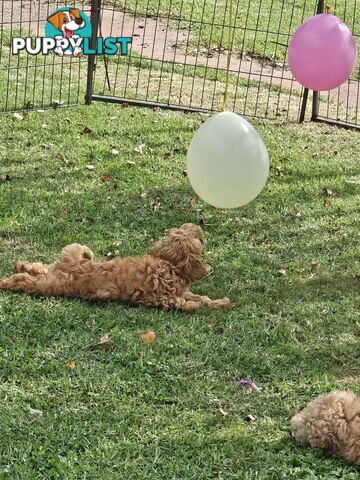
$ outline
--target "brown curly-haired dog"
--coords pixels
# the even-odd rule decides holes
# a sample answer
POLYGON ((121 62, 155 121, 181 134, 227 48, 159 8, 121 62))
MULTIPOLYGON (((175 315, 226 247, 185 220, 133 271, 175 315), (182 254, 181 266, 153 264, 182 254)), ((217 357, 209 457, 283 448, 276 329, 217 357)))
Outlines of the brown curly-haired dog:
POLYGON ((170 230, 167 236, 158 241, 148 253, 141 257, 129 257, 97 262, 93 260, 94 254, 88 247, 77 244, 68 245, 62 251, 59 262, 49 265, 38 263, 18 262, 15 269, 15 274, 8 278, 0 279, 0 289, 25 292, 36 295, 49 296, 66 296, 98 301, 107 300, 116 300, 136 304, 192 311, 198 310, 202 305, 207 305, 211 308, 224 308, 233 306, 228 298, 212 300, 208 297, 194 294, 189 289, 192 284, 207 275, 211 269, 202 259, 204 248, 204 237, 201 228, 189 223, 170 230))
POLYGON ((321 396, 309 403, 302 411, 298 413, 291 419, 292 435, 297 443, 301 445, 309 445, 315 448, 323 449, 327 452, 341 457, 353 464, 360 465, 360 400, 354 393, 347 391, 336 391, 321 396))

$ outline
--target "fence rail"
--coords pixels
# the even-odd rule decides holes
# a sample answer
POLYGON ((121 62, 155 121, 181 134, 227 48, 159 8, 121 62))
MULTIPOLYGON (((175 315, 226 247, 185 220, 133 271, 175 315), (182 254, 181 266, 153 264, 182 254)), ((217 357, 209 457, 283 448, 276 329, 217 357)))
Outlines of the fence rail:
MULTIPOLYGON (((287 66, 287 47, 296 28, 307 18, 324 9, 324 1, 302 0, 291 2, 274 0, 88 0, 44 3, 40 0, 2 0, 0 11, 0 112, 65 105, 74 105, 87 101, 125 102, 138 105, 197 111, 217 111, 220 107, 224 91, 228 49, 231 48, 228 108, 242 115, 259 118, 301 121, 308 119, 327 122, 343 126, 360 127, 358 108, 360 101, 359 80, 360 76, 359 61, 350 80, 336 90, 326 93, 309 92, 296 82, 287 66), (133 37, 130 55, 66 57, 21 54, 17 56, 11 55, 11 38, 16 35, 42 36, 47 17, 55 10, 66 5, 78 8, 91 18, 94 43, 96 36, 133 37)), ((360 41, 360 15, 356 0, 342 0, 331 2, 331 11, 346 21, 359 45, 360 41)))

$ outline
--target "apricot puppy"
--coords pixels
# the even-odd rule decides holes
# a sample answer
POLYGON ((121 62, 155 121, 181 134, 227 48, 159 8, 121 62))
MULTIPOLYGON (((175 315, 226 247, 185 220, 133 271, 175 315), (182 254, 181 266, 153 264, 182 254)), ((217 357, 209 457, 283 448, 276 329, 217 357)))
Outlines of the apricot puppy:
POLYGON ((291 419, 292 435, 297 443, 301 445, 309 445, 315 448, 322 449, 327 452, 341 457, 350 463, 360 466, 360 399, 353 393, 349 391, 336 391, 320 396, 311 402, 291 419))
POLYGON ((204 237, 200 226, 189 223, 170 230, 167 236, 158 241, 148 253, 141 257, 118 258, 108 261, 94 261, 94 254, 88 247, 77 244, 68 245, 62 251, 59 262, 47 266, 40 263, 18 262, 15 269, 15 274, 8 278, 0 279, 0 289, 45 296, 66 296, 98 301, 115 300, 128 303, 188 311, 195 311, 207 304, 211 309, 233 307, 228 298, 213 300, 208 297, 194 294, 190 290, 191 285, 206 276, 212 268, 203 261, 204 245, 204 237))

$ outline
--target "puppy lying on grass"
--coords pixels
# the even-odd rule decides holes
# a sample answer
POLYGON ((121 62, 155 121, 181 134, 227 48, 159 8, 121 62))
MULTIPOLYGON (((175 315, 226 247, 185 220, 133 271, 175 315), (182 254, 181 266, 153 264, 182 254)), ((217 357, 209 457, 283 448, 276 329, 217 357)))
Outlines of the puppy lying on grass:
POLYGON ((228 298, 212 300, 208 297, 191 293, 190 286, 207 275, 211 269, 202 259, 204 251, 204 236, 200 227, 190 223, 170 230, 168 235, 156 243, 147 255, 140 257, 129 257, 97 262, 93 260, 94 254, 88 247, 77 244, 68 245, 62 251, 59 262, 49 265, 45 265, 38 263, 18 262, 15 268, 15 274, 8 278, 0 279, 0 289, 22 292, 43 296, 66 296, 98 301, 115 300, 133 304, 139 304, 167 309, 177 309, 185 311, 195 311, 205 305, 215 309, 233 306, 228 298))
POLYGON ((350 463, 360 466, 360 399, 351 392, 343 391, 336 391, 320 396, 311 402, 291 419, 292 435, 297 443, 301 445, 309 445, 312 447, 322 449, 327 452, 343 458, 350 463))

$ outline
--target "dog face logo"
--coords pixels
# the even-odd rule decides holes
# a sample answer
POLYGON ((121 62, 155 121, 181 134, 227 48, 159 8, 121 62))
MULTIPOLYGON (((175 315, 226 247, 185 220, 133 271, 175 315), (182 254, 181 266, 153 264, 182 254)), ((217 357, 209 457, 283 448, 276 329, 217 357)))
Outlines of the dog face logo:
POLYGON ((44 35, 35 37, 13 37, 11 48, 13 55, 19 55, 25 53, 32 55, 36 55, 41 54, 46 55, 54 53, 62 56, 66 55, 76 57, 80 55, 127 55, 129 46, 132 42, 132 37, 94 37, 96 32, 92 36, 92 25, 88 16, 82 11, 74 7, 62 7, 50 14, 45 23, 44 35))
POLYGON ((85 26, 85 22, 81 16, 79 9, 71 9, 68 11, 59 11, 55 13, 48 17, 47 21, 53 25, 55 29, 60 30, 66 38, 70 38, 75 31, 85 26))
POLYGON ((64 7, 57 10, 48 17, 45 27, 46 36, 58 39, 62 37, 67 40, 66 44, 70 44, 73 46, 65 49, 60 47, 55 49, 55 53, 61 56, 64 55, 70 55, 77 56, 83 53, 81 47, 76 44, 78 38, 91 37, 91 24, 89 19, 85 14, 85 13, 74 7, 64 7))

